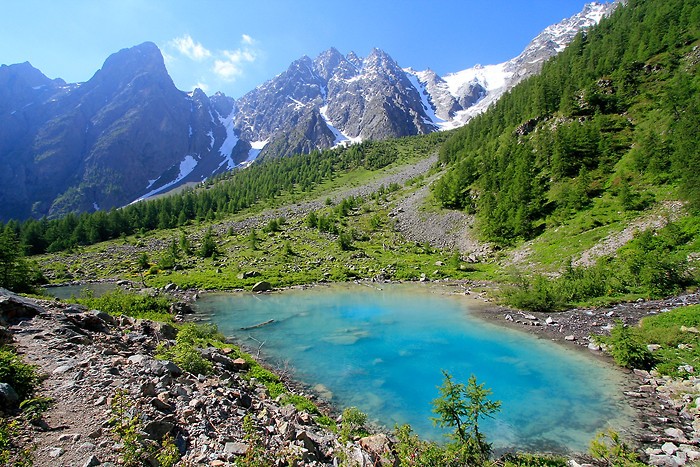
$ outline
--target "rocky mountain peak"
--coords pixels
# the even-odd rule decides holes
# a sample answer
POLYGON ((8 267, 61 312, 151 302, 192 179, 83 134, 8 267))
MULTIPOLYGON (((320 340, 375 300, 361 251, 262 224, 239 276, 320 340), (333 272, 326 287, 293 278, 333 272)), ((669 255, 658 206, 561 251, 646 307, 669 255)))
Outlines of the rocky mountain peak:
POLYGON ((362 64, 362 60, 354 51, 350 51, 346 56, 346 59, 353 65, 358 69, 361 68, 362 64))
POLYGON ((320 77, 327 81, 335 74, 338 68, 346 68, 347 60, 338 50, 333 47, 323 52, 315 59, 313 64, 314 68, 320 77))
POLYGON ((374 70, 393 70, 400 68, 391 56, 379 48, 373 48, 369 55, 363 60, 363 71, 374 70))
POLYGON ((121 50, 109 56, 101 68, 91 80, 95 83, 106 84, 114 86, 124 86, 135 79, 146 76, 156 80, 168 83, 174 88, 174 84, 167 71, 162 54, 156 45, 151 42, 145 42, 139 45, 121 50))

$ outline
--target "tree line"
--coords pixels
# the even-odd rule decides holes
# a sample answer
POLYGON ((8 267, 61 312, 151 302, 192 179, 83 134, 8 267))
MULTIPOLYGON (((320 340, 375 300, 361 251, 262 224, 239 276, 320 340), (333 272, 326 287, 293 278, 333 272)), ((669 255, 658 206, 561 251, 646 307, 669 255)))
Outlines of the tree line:
POLYGON ((519 238, 532 238, 550 222, 557 222, 588 206, 592 198, 606 193, 614 196, 624 209, 643 209, 653 200, 645 193, 644 186, 672 185, 694 210, 700 210, 700 153, 698 149, 700 141, 700 85, 697 42, 700 37, 700 2, 677 0, 630 0, 597 26, 579 34, 563 52, 545 64, 541 74, 528 79, 505 95, 487 111, 456 132, 440 148, 440 161, 450 169, 433 187, 435 197, 446 207, 475 212, 485 239, 507 244, 519 238))
POLYGON ((121 208, 90 213, 71 213, 56 219, 29 219, 22 222, 12 220, 2 227, 14 233, 26 255, 60 251, 153 230, 175 228, 194 222, 209 221, 239 212, 261 202, 269 201, 286 193, 305 193, 324 182, 354 169, 378 170, 396 161, 407 146, 409 151, 427 154, 442 139, 440 135, 420 139, 416 137, 390 141, 364 143, 260 162, 244 170, 238 170, 211 179, 198 188, 152 200, 138 202, 121 208))

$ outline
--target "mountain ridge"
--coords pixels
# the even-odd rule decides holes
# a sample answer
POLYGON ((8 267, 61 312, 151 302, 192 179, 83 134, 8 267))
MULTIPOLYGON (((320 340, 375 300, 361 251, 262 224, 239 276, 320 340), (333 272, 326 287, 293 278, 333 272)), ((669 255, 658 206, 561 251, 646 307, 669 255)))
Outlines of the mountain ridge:
MULTIPOLYGON (((383 50, 374 48, 365 59, 350 51, 346 56, 333 47, 312 58, 304 56, 294 61, 288 69, 236 100, 217 92, 209 97, 199 89, 186 93, 177 89, 169 75, 157 45, 148 42, 111 54, 88 82, 71 84, 48 78, 28 63, 1 67, 0 87, 9 91, 0 93, 0 183, 9 189, 0 190, 0 219, 61 216, 67 213, 110 209, 159 194, 187 183, 198 183, 210 177, 260 159, 280 157, 364 141, 424 134, 459 126, 492 103, 508 88, 502 73, 518 73, 488 66, 468 69, 474 75, 464 81, 465 72, 441 77, 428 70, 421 72, 404 69, 383 50)), ((613 8, 613 4, 596 3, 553 32, 564 32, 591 24, 590 12, 613 8)), ((519 76, 525 76, 531 68, 523 67, 519 76)), ((532 53, 541 50, 529 44, 532 53)))

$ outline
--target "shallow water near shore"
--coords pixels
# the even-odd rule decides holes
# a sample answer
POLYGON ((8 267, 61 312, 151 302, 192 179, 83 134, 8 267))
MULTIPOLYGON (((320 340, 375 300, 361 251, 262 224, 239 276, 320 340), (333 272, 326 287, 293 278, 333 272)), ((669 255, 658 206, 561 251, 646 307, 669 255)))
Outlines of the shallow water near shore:
POLYGON ((609 427, 622 431, 632 423, 632 411, 621 397, 623 375, 601 362, 552 342, 485 322, 469 312, 480 303, 463 296, 434 293, 430 288, 411 284, 376 287, 358 285, 342 285, 259 295, 246 293, 226 294, 205 294, 197 303, 199 312, 216 324, 223 333, 247 347, 256 349, 263 343, 259 354, 269 363, 293 368, 296 379, 312 387, 339 408, 354 406, 368 414, 370 419, 391 429, 395 424, 409 423, 420 436, 440 441, 444 432, 432 424, 432 402, 443 380, 442 369, 450 372, 457 381, 466 382, 471 374, 493 391, 492 399, 502 401, 502 408, 493 420, 487 419, 480 426, 497 450, 510 449, 560 452, 585 452, 596 433, 609 427), (243 329, 270 321, 275 321, 252 329, 243 329))
POLYGON ((44 287, 44 290, 47 295, 61 299, 79 298, 87 293, 95 297, 99 297, 118 288, 115 282, 96 282, 94 283, 90 283, 70 285, 48 286, 44 287))

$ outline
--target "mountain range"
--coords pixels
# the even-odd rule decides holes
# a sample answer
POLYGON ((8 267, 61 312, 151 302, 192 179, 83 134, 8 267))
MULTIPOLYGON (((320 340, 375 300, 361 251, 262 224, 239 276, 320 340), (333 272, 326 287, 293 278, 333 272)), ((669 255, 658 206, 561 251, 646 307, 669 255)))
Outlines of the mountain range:
POLYGON ((64 216, 70 212, 87 212, 123 206, 264 159, 275 158, 363 141, 415 135, 459 127, 486 108, 519 82, 539 71, 544 61, 563 50, 581 29, 592 25, 611 12, 617 3, 588 3, 581 12, 545 29, 516 58, 497 65, 477 66, 442 77, 430 70, 420 71, 402 67, 384 51, 375 48, 364 59, 351 52, 345 56, 333 47, 313 59, 305 56, 293 62, 287 70, 236 100, 219 93, 209 96, 199 89, 189 93, 178 90, 167 72, 161 51, 150 41, 112 54, 89 81, 72 84, 49 78, 28 63, 0 66, 0 220, 64 216))

